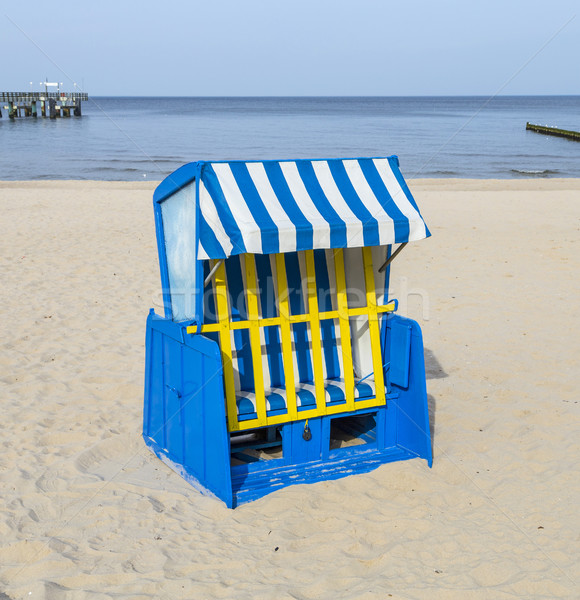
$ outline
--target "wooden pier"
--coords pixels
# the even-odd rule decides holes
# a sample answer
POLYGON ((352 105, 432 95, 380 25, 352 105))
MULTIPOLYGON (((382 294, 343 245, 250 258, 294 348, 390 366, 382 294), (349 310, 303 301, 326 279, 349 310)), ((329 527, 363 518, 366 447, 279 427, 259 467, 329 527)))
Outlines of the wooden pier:
POLYGON ((10 119, 25 117, 36 117, 40 116, 52 119, 71 116, 71 110, 75 116, 82 116, 81 102, 88 99, 88 94, 81 92, 62 92, 0 92, 0 118, 2 118, 2 109, 7 110, 10 119))
POLYGON ((569 130, 565 130, 553 127, 537 125, 526 122, 526 130, 528 130, 547 135, 562 137, 576 141, 580 141, 580 132, 573 131, 569 130))

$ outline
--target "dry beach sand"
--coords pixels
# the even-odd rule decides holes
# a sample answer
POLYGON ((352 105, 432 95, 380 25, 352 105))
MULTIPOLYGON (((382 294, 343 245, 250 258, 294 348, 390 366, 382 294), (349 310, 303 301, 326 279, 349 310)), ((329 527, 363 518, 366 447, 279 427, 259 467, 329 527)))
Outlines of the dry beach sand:
POLYGON ((410 184, 434 237, 408 246, 393 265, 393 292, 401 300, 400 311, 420 321, 425 339, 434 450, 433 470, 422 459, 386 465, 371 473, 328 482, 290 487, 234 510, 196 492, 146 450, 140 439, 146 311, 158 305, 160 288, 151 201, 153 183, 77 182, 0 182, 1 305, 0 346, 0 598, 94 599, 115 598, 358 599, 409 598, 449 599, 576 598, 580 597, 580 517, 578 412, 580 180, 537 179, 500 181, 422 180, 410 184))

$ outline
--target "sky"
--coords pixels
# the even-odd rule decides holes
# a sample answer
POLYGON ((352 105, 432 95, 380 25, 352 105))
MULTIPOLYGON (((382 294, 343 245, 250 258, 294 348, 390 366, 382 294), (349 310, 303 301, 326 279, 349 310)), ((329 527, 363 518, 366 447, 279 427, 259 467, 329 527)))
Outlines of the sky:
POLYGON ((82 89, 94 96, 331 96, 481 95, 580 94, 580 3, 576 0, 437 0, 205 0, 98 0, 94 2, 59 3, 31 0, 24 2, 4 2, 0 12, 0 91, 40 90, 40 81, 63 82, 63 90, 82 89))

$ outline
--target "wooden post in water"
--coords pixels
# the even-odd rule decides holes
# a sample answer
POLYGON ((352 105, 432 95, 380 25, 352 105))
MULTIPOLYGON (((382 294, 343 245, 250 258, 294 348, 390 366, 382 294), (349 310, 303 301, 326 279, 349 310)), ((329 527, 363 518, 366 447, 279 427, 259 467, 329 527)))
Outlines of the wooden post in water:
POLYGON ((81 109, 81 103, 80 99, 77 98, 75 102, 74 112, 74 116, 82 116, 81 109))
POLYGON ((53 98, 49 98, 49 118, 52 119, 56 119, 57 114, 56 113, 56 100, 53 98))
POLYGON ((543 134, 561 137, 577 141, 580 141, 580 132, 573 131, 569 130, 565 130, 554 127, 535 125, 528 122, 526 124, 526 130, 528 130, 543 134))
POLYGON ((37 110, 37 103, 36 101, 32 101, 31 106, 31 112, 33 117, 36 118, 38 117, 37 110))
POLYGON ((14 103, 10 101, 9 100, 8 106, 9 104, 9 118, 13 120, 14 120, 15 116, 16 116, 15 114, 14 103))

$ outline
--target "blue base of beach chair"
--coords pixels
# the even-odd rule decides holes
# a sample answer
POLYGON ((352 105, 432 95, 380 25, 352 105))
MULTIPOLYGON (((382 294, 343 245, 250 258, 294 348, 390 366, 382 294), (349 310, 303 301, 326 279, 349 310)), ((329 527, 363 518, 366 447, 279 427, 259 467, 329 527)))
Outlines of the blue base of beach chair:
POLYGON ((310 419, 308 425, 311 435, 308 441, 304 441, 304 421, 285 424, 281 428, 283 458, 252 462, 231 466, 234 507, 243 503, 255 500, 278 489, 290 485, 311 483, 340 478, 359 473, 366 473, 385 463, 419 457, 416 453, 397 446, 394 439, 394 431, 388 431, 389 425, 388 411, 397 411, 396 400, 387 400, 388 406, 310 419), (333 449, 330 447, 332 426, 335 419, 345 420, 349 417, 359 418, 366 415, 371 416, 376 423, 375 427, 367 433, 365 442, 358 445, 333 449))
POLYGON ((219 498, 230 508, 259 498, 288 485, 322 481, 370 471, 385 463, 421 457, 431 466, 432 458, 422 340, 419 325, 397 315, 389 315, 386 327, 385 363, 389 363, 394 376, 387 380, 387 405, 308 419, 309 436, 305 436, 305 421, 297 421, 251 431, 259 433, 271 430, 262 443, 236 444, 227 429, 220 350, 216 343, 202 335, 187 335, 187 323, 177 323, 150 313, 147 324, 144 421, 143 436, 146 444, 158 457, 202 493, 219 498), (247 451, 250 447, 281 445, 281 457, 260 460, 247 451), (344 447, 332 447, 333 436, 337 429, 344 429, 357 444, 344 447))

